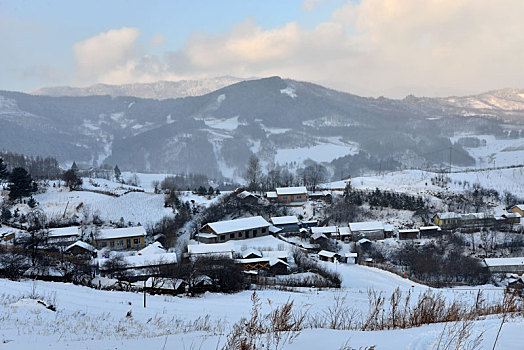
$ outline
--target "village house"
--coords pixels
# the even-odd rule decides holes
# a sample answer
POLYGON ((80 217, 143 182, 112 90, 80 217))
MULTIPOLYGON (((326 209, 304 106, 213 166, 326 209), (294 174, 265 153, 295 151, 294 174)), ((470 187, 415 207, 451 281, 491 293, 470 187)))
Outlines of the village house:
POLYGON ((264 271, 271 275, 278 275, 287 274, 288 270, 289 264, 277 258, 271 257, 263 257, 259 258, 239 259, 235 262, 242 265, 244 271, 264 271))
POLYGON ((303 202, 307 201, 307 191, 306 187, 281 187, 276 189, 277 201, 283 203, 290 203, 303 202))
POLYGON ((395 226, 391 224, 384 224, 384 234, 385 238, 392 238, 396 236, 395 233, 395 226))
POLYGON ((83 256, 89 256, 93 257, 93 258, 97 256, 97 252, 96 248, 89 244, 85 242, 81 241, 78 241, 66 247, 65 252, 69 253, 76 256, 78 255, 83 256))
POLYGON ((420 234, 420 238, 427 238, 438 237, 441 233, 441 228, 438 226, 432 225, 434 226, 422 226, 419 228, 420 234))
POLYGON ((236 195, 238 199, 244 203, 249 204, 256 204, 258 203, 260 198, 254 194, 250 192, 246 191, 242 191, 236 195))
POLYGON ((47 244, 53 245, 66 246, 71 244, 75 242, 80 239, 81 232, 80 231, 80 227, 76 226, 70 226, 72 227, 54 228, 49 230, 47 234, 47 244))
POLYGON ((199 241, 205 243, 221 243, 231 240, 235 240, 251 238, 265 236, 269 234, 269 227, 271 226, 265 219, 260 216, 254 216, 256 217, 243 218, 239 219, 215 222, 209 223, 205 225, 200 229, 200 233, 195 236, 199 241))
POLYGON ((363 222, 349 223, 349 227, 351 232, 353 241, 357 241, 364 238, 371 240, 382 240, 385 238, 384 229, 384 225, 382 222, 375 221, 371 222, 363 222))
POLYGON ((186 293, 188 287, 188 283, 182 279, 168 278, 149 277, 146 281, 146 285, 145 286, 149 293, 156 294, 174 294, 174 295, 186 293))
POLYGON ((419 237, 420 231, 417 229, 405 229, 401 230, 398 230, 398 236, 399 240, 418 239, 419 237))
POLYGON ((338 234, 337 239, 346 243, 351 241, 351 230, 346 226, 340 226, 342 227, 338 227, 338 234))
POLYGON ((516 213, 518 213, 522 216, 520 217, 524 217, 524 204, 516 204, 518 205, 514 205, 511 209, 511 212, 516 213))
POLYGON ((271 217, 270 219, 273 225, 274 226, 282 230, 282 232, 299 232, 299 221, 297 217, 295 216, 281 216, 279 217, 271 217))
POLYGON ((508 213, 502 214, 502 218, 503 218, 506 224, 512 225, 516 224, 520 224, 522 216, 519 212, 510 212, 512 213, 508 213))
POLYGON ((492 273, 511 273, 524 274, 524 257, 511 257, 509 258, 485 258, 484 263, 490 271, 492 273))
POLYGON ((310 231, 312 235, 319 233, 323 234, 329 238, 336 238, 338 235, 338 227, 336 226, 324 226, 322 227, 312 227, 311 226, 310 231))
POLYGON ((460 214, 460 227, 468 227, 472 228, 475 227, 477 228, 494 226, 496 221, 494 216, 486 213, 469 213, 465 214, 460 214))
POLYGON ((321 246, 325 246, 329 240, 329 239, 324 233, 320 232, 316 232, 310 236, 310 238, 309 242, 312 244, 320 245, 321 246))
POLYGON ((106 258, 102 258, 98 259, 98 268, 102 277, 111 276, 116 273, 120 273, 125 272, 126 278, 130 281, 135 281, 145 276, 154 276, 156 271, 160 272, 161 269, 173 268, 178 262, 176 253, 161 253, 163 254, 134 255, 121 257, 121 265, 117 269, 108 262, 112 259, 106 258))
POLYGON ((188 256, 191 260, 195 260, 200 258, 211 257, 219 257, 224 258, 233 259, 234 245, 229 242, 227 243, 205 244, 190 244, 187 246, 188 252, 188 256))
POLYGON ((318 254, 318 256, 321 261, 325 261, 330 262, 340 261, 341 257, 338 253, 328 251, 324 250, 321 250, 318 254))
POLYGON ((318 221, 316 220, 301 220, 300 223, 300 228, 304 228, 307 229, 312 227, 316 227, 318 225, 318 221))
POLYGON ((324 201, 328 203, 331 203, 332 199, 332 196, 331 191, 327 191, 323 190, 325 191, 312 192, 308 192, 307 196, 309 200, 313 200, 320 201, 318 200, 324 201))
POLYGON ((356 252, 348 252, 344 254, 346 264, 355 264, 357 263, 357 259, 358 255, 356 252))
POLYGON ((99 249, 108 248, 112 250, 137 249, 145 247, 145 242, 146 232, 144 226, 135 226, 137 227, 117 228, 104 228, 99 231, 95 238, 96 247, 99 249))
POLYGON ((447 212, 443 213, 438 213, 434 215, 433 219, 434 225, 444 228, 451 228, 458 227, 459 225, 460 215, 456 213, 452 212, 447 212))

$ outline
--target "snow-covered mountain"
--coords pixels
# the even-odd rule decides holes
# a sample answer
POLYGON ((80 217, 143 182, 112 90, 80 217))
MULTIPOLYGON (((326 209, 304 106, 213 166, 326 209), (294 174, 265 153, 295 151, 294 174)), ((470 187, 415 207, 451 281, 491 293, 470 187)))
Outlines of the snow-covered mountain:
MULTIPOLYGON (((250 155, 257 154, 266 166, 281 166, 294 171, 311 161, 324 163, 336 177, 359 175, 363 172, 414 167, 425 168, 449 163, 449 147, 453 146, 452 164, 458 166, 471 166, 476 162, 463 147, 468 140, 450 139, 459 134, 507 136, 502 119, 524 122, 523 111, 518 108, 518 93, 490 92, 488 96, 498 96, 497 108, 490 109, 490 118, 486 117, 485 108, 466 107, 455 100, 408 97, 402 100, 361 97, 329 89, 310 83, 272 77, 263 79, 243 81, 200 96, 161 100, 124 96, 49 97, 12 92, 0 92, 0 149, 30 154, 53 155, 61 161, 118 165, 124 170, 171 173, 202 173, 212 176, 240 177, 250 155), (501 100, 514 101, 510 108, 504 109, 501 100)), ((463 102, 474 97, 463 97, 463 102)), ((514 122, 514 129, 521 127, 514 122)))
POLYGON ((151 83, 140 83, 116 85, 102 84, 97 84, 87 87, 71 87, 67 86, 57 87, 43 87, 31 93, 35 95, 60 96, 83 96, 106 95, 115 97, 120 96, 129 96, 162 100, 163 99, 203 95, 235 83, 246 80, 245 79, 228 76, 196 80, 162 81, 151 83))
POLYGON ((435 113, 440 113, 444 115, 450 115, 452 114, 464 116, 482 116, 498 118, 507 121, 523 123, 524 119, 524 90, 505 88, 507 89, 494 90, 476 95, 464 96, 456 96, 441 98, 420 98, 409 96, 404 100, 414 105, 418 105, 422 108, 431 110, 435 113))

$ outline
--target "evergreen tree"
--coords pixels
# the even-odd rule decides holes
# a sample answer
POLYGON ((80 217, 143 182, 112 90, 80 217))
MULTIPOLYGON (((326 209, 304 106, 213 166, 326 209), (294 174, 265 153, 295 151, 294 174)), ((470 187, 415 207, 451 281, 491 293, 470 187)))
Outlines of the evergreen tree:
POLYGON ((7 167, 2 158, 0 158, 0 183, 8 178, 8 172, 7 167))
POLYGON ((12 200, 19 199, 21 203, 22 197, 29 196, 31 193, 33 188, 32 183, 33 182, 31 177, 24 168, 18 167, 13 170, 9 177, 9 198, 12 200))
POLYGON ((37 205, 38 204, 36 200, 31 196, 31 197, 28 202, 28 206, 31 208, 35 208, 37 205))
POLYGON ((77 173, 79 169, 75 161, 74 161, 70 169, 76 173, 77 173))
POLYGON ((62 176, 62 179, 70 189, 72 191, 78 189, 82 184, 82 179, 78 177, 73 169, 69 169, 71 170, 67 170, 62 176))
POLYGON ((115 179, 120 182, 121 180, 121 172, 118 166, 119 165, 115 165, 114 172, 115 179))

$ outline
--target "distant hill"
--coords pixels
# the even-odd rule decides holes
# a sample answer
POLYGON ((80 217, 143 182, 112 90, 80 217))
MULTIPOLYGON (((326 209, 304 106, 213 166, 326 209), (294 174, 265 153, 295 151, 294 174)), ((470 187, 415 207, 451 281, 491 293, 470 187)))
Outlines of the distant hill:
POLYGON ((240 78, 225 76, 214 78, 195 80, 167 81, 160 81, 152 83, 140 83, 116 85, 102 84, 98 84, 83 88, 66 86, 58 87, 43 87, 31 93, 35 95, 58 96, 84 96, 107 95, 115 97, 122 96, 129 96, 162 100, 163 99, 203 95, 229 85, 245 80, 240 78))
POLYGON ((75 161, 87 164, 106 162, 126 170, 174 173, 203 173, 210 176, 239 177, 243 172, 250 154, 257 154, 266 166, 281 166, 294 171, 311 161, 324 163, 335 177, 359 175, 363 172, 411 167, 430 167, 447 166, 449 147, 453 147, 452 163, 457 166, 474 166, 474 160, 460 144, 452 144, 450 139, 455 133, 505 135, 504 120, 518 125, 524 121, 524 109, 520 109, 521 92, 514 90, 492 92, 474 97, 449 98, 445 99, 408 97, 402 100, 360 97, 309 83, 272 77, 262 79, 242 81, 203 95, 161 100, 124 96, 51 97, 4 91, 0 93, 0 149, 28 154, 53 155, 61 161, 75 161), (489 108, 483 105, 477 108, 474 101, 492 101, 489 108))

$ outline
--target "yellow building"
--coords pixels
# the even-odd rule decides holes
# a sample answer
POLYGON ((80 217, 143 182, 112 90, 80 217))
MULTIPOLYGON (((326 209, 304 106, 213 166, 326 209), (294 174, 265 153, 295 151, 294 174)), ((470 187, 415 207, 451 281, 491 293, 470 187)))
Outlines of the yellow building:
POLYGON ((137 249, 145 247, 145 240, 146 232, 143 226, 136 226, 138 227, 118 228, 109 228, 101 229, 99 233, 95 238, 96 246, 99 249, 108 248, 112 250, 137 249))
POLYGON ((511 208, 511 212, 516 213, 518 213, 522 216, 520 217, 524 217, 524 204, 520 204, 516 205, 511 208))
POLYGON ((456 213, 452 212, 447 212, 445 213, 437 213, 433 218, 434 224, 443 228, 459 226, 460 215, 456 213))

